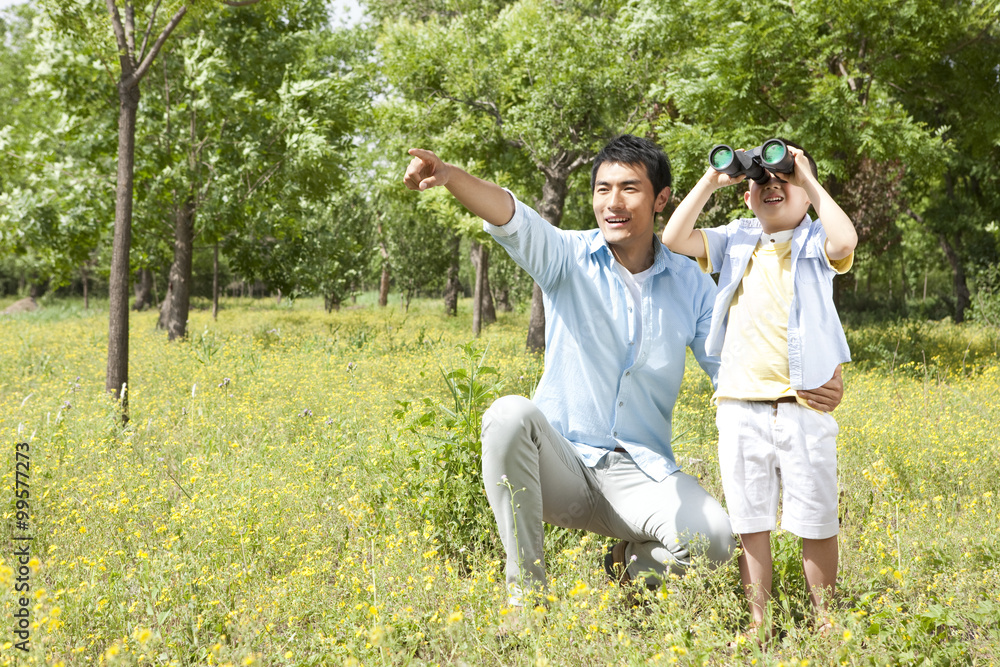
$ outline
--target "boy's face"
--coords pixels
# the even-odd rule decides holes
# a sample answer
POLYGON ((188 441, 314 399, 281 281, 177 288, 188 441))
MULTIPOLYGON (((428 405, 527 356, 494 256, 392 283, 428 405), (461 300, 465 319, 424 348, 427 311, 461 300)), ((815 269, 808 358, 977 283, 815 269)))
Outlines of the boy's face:
POLYGON ((811 203, 804 189, 782 180, 772 173, 770 180, 762 186, 750 180, 749 190, 743 194, 745 202, 761 222, 765 233, 772 233, 796 228, 807 212, 811 203))
POLYGON ((645 252, 650 248, 654 234, 655 213, 662 211, 669 199, 671 188, 665 188, 659 193, 654 193, 654 188, 643 164, 631 165, 604 162, 597 170, 593 194, 593 209, 599 227, 608 245, 620 252, 645 252))

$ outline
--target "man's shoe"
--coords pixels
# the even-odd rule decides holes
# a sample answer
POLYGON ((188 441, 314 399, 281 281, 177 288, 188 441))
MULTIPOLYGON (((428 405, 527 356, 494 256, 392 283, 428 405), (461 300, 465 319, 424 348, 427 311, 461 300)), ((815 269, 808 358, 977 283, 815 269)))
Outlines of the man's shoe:
POLYGON ((604 557, 604 567, 606 572, 611 580, 623 586, 631 583, 631 577, 627 571, 628 564, 626 561, 626 551, 627 543, 624 541, 619 541, 608 549, 604 557))

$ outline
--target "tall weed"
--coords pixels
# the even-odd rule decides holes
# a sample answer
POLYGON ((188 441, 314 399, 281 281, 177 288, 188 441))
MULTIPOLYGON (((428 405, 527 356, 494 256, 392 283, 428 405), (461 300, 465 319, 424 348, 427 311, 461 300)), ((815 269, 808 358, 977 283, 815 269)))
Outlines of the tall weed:
POLYGON ((452 400, 447 401, 426 397, 417 402, 399 401, 394 416, 398 419, 410 419, 404 428, 416 438, 415 447, 411 449, 411 490, 419 499, 420 512, 426 523, 433 527, 431 533, 453 557, 473 548, 483 549, 496 542, 496 532, 483 487, 481 465, 481 432, 482 416, 493 401, 503 393, 504 383, 497 368, 486 365, 488 348, 480 349, 472 342, 459 346, 464 366, 439 372, 452 400), (410 415, 416 409, 420 414, 410 415))

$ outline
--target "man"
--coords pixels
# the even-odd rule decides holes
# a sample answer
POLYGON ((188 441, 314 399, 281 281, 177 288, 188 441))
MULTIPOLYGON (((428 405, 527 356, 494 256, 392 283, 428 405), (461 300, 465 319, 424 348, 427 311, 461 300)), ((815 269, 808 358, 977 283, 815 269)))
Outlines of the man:
MULTIPOLYGON (((729 559, 736 546, 725 510, 692 477, 678 470, 671 447, 671 417, 683 374, 687 346, 714 383, 720 360, 705 353, 716 287, 693 261, 670 253, 654 234, 654 220, 670 198, 670 168, 665 154, 649 140, 624 135, 612 141, 596 156, 591 177, 594 212, 599 230, 567 231, 555 228, 505 190, 442 161, 431 151, 414 149, 403 182, 414 191, 442 185, 471 212, 486 221, 484 227, 543 289, 547 324, 545 370, 532 400, 513 395, 496 400, 483 418, 483 474, 487 494, 506 550, 506 579, 511 607, 523 606, 526 595, 544 589, 543 522, 593 531, 620 539, 605 560, 610 573, 629 580, 644 572, 682 571, 696 553, 717 564, 729 559)), ((839 371, 826 386, 801 395, 819 410, 832 410, 843 397, 839 371)))

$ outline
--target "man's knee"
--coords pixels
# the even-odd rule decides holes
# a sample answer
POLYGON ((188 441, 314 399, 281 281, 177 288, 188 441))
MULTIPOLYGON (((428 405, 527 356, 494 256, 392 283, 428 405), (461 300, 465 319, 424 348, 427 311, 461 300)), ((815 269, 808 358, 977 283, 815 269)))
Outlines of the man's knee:
POLYGON ((509 447, 513 443, 522 439, 525 431, 530 431, 532 427, 532 422, 540 418, 544 419, 537 407, 527 398, 517 395, 508 395, 497 399, 483 415, 482 426, 482 441, 484 450, 509 447))
POLYGON ((705 536, 704 553, 710 567, 714 568, 727 562, 735 555, 737 544, 730 525, 728 515, 720 508, 718 515, 710 518, 705 536))

